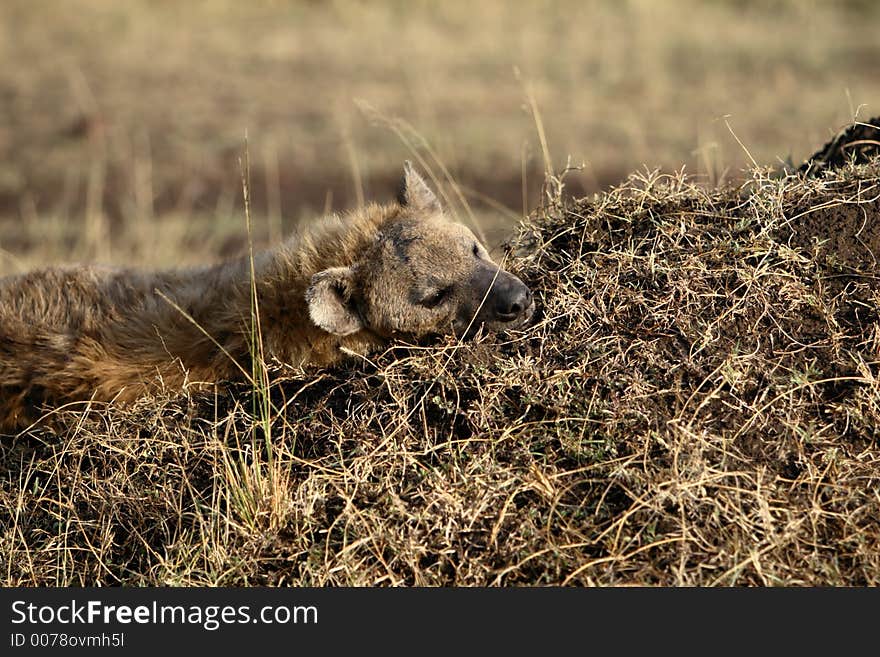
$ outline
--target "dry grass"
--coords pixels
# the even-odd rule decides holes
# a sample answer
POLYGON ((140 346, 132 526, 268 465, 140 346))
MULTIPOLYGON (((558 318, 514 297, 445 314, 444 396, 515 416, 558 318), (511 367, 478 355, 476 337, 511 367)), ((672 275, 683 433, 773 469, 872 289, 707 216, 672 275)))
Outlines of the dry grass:
POLYGON ((776 165, 790 153, 797 162, 852 117, 876 114, 880 86, 875 2, 772 2, 605 2, 503 3, 267 3, 256 8, 222 0, 189 3, 80 1, 73 6, 8 0, 0 10, 0 275, 73 259, 166 267, 245 251, 239 163, 245 131, 250 139, 254 243, 261 246, 317 212, 389 197, 408 149, 392 129, 358 110, 357 98, 418 128, 417 153, 435 152, 496 243, 528 209, 536 210, 516 231, 507 262, 537 291, 541 318, 526 332, 504 339, 400 347, 347 367, 317 372, 275 371, 268 405, 260 389, 218 390, 215 396, 147 398, 133 408, 55 409, 58 425, 0 439, 0 569, 3 585, 153 584, 450 585, 631 584, 698 585, 880 584, 878 417, 878 283, 880 163, 847 166, 812 179, 739 172, 750 160, 776 165), (541 194, 545 156, 558 170, 568 157, 587 166, 541 194), (625 179, 621 185, 592 199, 571 200, 625 179))
POLYGON ((874 258, 880 251, 880 160, 825 172, 820 178, 772 177, 758 169, 740 186, 709 189, 680 174, 645 173, 598 197, 568 203, 551 179, 545 204, 523 223, 509 248, 509 263, 538 293, 540 318, 527 331, 504 339, 398 347, 365 363, 318 372, 275 371, 270 393, 274 411, 265 422, 246 387, 207 396, 149 399, 130 409, 68 410, 56 429, 32 429, 2 446, 0 561, 5 584, 246 585, 880 585, 880 478, 879 285, 874 258))

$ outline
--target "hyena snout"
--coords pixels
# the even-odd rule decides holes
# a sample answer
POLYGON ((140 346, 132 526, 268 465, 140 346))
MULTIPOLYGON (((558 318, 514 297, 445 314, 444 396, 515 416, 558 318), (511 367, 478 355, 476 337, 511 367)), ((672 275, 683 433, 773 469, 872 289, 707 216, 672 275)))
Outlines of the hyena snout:
POLYGON ((525 321, 524 315, 528 312, 530 314, 534 306, 531 290, 515 276, 507 274, 502 282, 493 289, 495 299, 494 310, 496 321, 507 323, 519 320, 525 321))
POLYGON ((534 313, 535 305, 531 290, 517 277, 496 267, 486 266, 475 272, 471 282, 473 290, 476 294, 475 303, 482 304, 478 311, 467 319, 476 319, 471 325, 473 330, 480 324, 491 330, 502 330, 520 327, 529 321, 534 313))

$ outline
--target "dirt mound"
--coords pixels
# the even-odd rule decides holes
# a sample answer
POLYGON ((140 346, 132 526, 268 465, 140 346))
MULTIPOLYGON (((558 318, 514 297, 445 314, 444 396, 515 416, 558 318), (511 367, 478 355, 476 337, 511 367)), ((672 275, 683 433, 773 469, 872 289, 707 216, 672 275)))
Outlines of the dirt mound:
POLYGON ((35 429, 2 447, 0 505, 11 512, 1 542, 8 584, 122 583, 126 584, 465 585, 628 584, 698 585, 880 585, 880 370, 880 286, 875 267, 880 164, 831 168, 821 177, 753 178, 737 189, 706 190, 683 176, 643 175, 593 199, 565 203, 560 195, 530 218, 510 245, 509 265, 535 290, 540 306, 535 326, 510 337, 397 348, 357 365, 314 373, 288 372, 273 384, 268 400, 259 390, 239 389, 218 396, 147 400, 134 409, 68 414, 58 430, 35 429))
MULTIPOLYGON (((832 269, 868 274, 877 271, 880 254, 880 189, 874 188, 857 194, 855 198, 829 198, 815 207, 808 204, 817 201, 814 194, 796 205, 785 224, 776 231, 779 240, 783 240, 789 245, 813 256, 832 269)), ((821 190, 823 195, 830 190, 821 190)))
POLYGON ((830 168, 837 168, 849 163, 865 163, 880 154, 880 115, 865 122, 854 123, 841 131, 799 167, 798 172, 810 175, 817 175, 830 168))
MULTIPOLYGON (((830 266, 846 270, 867 272, 876 271, 880 252, 880 190, 872 185, 863 186, 852 198, 847 196, 833 197, 837 186, 832 182, 829 186, 821 183, 815 186, 807 183, 802 187, 792 185, 792 194, 801 194, 800 199, 789 195, 788 202, 792 205, 788 220, 777 232, 777 237, 792 246, 806 251, 830 266)), ((868 163, 880 156, 880 115, 863 123, 856 123, 843 130, 800 166, 798 171, 808 178, 819 178, 829 170, 844 168, 849 164, 861 164, 868 163)))

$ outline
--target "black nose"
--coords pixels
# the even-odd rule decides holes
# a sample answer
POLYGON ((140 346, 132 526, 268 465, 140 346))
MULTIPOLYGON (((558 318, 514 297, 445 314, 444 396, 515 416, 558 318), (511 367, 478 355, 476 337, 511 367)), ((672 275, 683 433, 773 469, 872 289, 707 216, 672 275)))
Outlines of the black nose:
POLYGON ((518 279, 514 279, 517 283, 510 286, 506 293, 499 294, 497 300, 495 309, 497 320, 504 322, 512 321, 519 318, 531 304, 532 300, 532 294, 528 287, 521 283, 518 279))

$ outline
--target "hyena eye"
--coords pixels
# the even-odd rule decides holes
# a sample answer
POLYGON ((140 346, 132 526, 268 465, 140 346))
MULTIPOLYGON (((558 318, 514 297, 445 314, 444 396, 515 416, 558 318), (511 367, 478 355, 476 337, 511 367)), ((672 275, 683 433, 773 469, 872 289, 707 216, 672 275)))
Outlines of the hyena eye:
POLYGON ((474 256, 479 258, 480 256, 480 251, 479 244, 475 242, 472 249, 473 253, 474 256))
POLYGON ((421 300, 419 304, 426 308, 431 309, 435 308, 442 304, 450 295, 452 291, 452 287, 450 286, 445 288, 440 289, 421 300))

